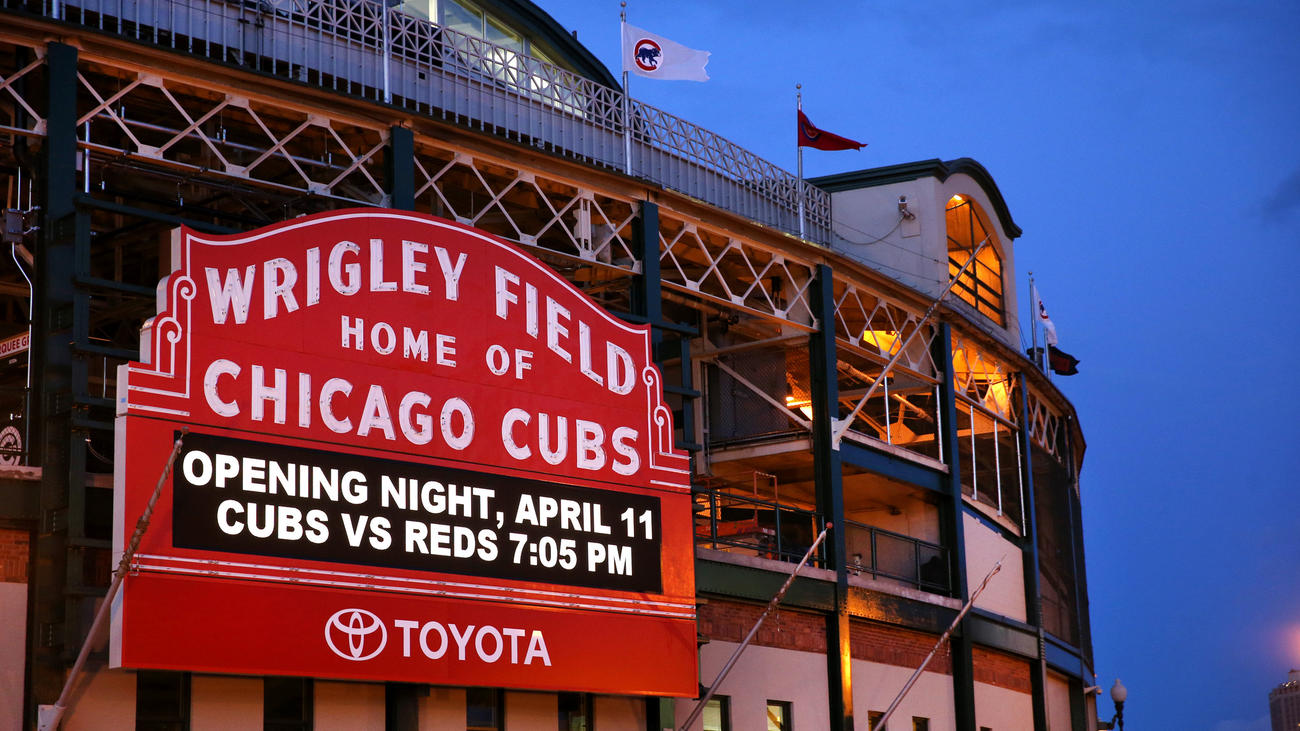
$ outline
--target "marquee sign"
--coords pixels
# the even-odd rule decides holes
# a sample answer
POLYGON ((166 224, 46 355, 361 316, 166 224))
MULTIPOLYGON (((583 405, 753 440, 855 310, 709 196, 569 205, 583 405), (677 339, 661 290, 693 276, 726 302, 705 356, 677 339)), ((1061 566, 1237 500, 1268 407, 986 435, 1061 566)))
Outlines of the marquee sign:
POLYGON ((494 237, 444 220, 402 212, 367 209, 315 214, 243 235, 216 237, 181 229, 172 238, 173 273, 159 285, 158 314, 142 330, 142 360, 119 368, 114 548, 120 552, 179 436, 183 445, 113 613, 111 662, 120 667, 684 696, 697 694, 692 533, 687 458, 673 449, 671 418, 651 356, 648 329, 618 321, 541 263, 494 237))

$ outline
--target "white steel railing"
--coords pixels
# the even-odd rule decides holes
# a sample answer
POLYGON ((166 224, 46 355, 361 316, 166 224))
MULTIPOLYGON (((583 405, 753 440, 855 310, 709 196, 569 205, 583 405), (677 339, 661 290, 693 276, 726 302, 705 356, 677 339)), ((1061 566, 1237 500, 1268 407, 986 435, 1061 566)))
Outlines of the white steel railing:
POLYGON ((804 198, 807 237, 815 241, 829 241, 830 195, 725 138, 676 116, 633 99, 625 107, 622 92, 516 51, 436 25, 373 0, 0 0, 0 9, 32 13, 239 66, 406 108, 480 129, 595 165, 622 170, 784 231, 797 233, 800 197, 804 198), (623 142, 630 136, 630 160, 623 142))

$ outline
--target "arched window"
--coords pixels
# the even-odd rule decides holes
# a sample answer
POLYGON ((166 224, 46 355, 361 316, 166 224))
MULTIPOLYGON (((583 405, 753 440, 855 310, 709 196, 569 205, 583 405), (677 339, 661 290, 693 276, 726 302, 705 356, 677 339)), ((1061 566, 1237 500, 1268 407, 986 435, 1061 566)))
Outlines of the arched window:
POLYGON ((972 253, 987 238, 990 242, 979 252, 975 259, 953 286, 954 293, 984 315, 999 325, 1005 325, 1005 312, 1002 263, 996 237, 982 212, 969 198, 961 195, 954 195, 947 203, 946 212, 949 276, 955 278, 972 253))

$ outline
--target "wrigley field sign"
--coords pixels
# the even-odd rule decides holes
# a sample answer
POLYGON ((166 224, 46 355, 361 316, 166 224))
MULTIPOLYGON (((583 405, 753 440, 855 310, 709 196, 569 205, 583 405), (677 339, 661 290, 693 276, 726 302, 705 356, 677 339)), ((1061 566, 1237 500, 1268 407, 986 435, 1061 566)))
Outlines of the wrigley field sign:
POLYGON ((532 257, 490 235, 436 218, 403 212, 369 209, 317 214, 241 235, 211 238, 183 228, 172 237, 173 274, 159 285, 158 314, 142 330, 142 360, 119 368, 114 548, 120 552, 178 438, 183 444, 113 613, 111 656, 113 666, 614 693, 695 696, 697 689, 691 508, 686 457, 672 447, 672 426, 645 328, 620 322, 532 257))

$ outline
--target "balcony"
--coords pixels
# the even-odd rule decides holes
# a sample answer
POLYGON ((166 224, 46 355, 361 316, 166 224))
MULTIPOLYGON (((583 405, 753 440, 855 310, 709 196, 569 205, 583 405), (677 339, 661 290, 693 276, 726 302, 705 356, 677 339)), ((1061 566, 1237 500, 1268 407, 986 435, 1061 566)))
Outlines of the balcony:
MULTIPOLYGON (((594 165, 636 176, 787 232, 798 233, 801 203, 810 240, 829 241, 830 195, 717 134, 581 76, 516 51, 444 27, 369 0, 2 0, 0 9, 50 19, 390 105, 458 124, 594 165)), ((185 134, 193 144, 221 147, 224 143, 198 125, 185 134)), ((96 115, 105 124, 128 124, 109 111, 96 115)), ((159 151, 139 144, 133 152, 146 157, 159 151)))

